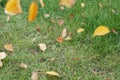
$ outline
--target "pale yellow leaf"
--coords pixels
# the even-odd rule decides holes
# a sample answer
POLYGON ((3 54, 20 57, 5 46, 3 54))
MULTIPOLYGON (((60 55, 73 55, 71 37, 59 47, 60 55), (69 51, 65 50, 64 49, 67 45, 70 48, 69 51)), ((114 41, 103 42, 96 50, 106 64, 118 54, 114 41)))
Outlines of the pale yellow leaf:
POLYGON ((47 47, 46 48, 46 44, 42 43, 41 43, 37 45, 39 46, 39 48, 44 52, 45 51, 47 47))
POLYGON ((4 59, 6 57, 6 53, 4 52, 0 52, 0 60, 4 59))
POLYGON ((6 22, 9 22, 10 20, 10 16, 9 14, 6 18, 6 22))
POLYGON ((72 39, 70 36, 68 36, 64 39, 68 41, 72 39))
POLYGON ((31 79, 32 80, 38 80, 38 73, 36 72, 32 72, 31 79))
POLYGON ((83 28, 79 28, 77 31, 77 33, 81 33, 85 30, 83 28))
POLYGON ((13 51, 13 45, 11 44, 7 44, 3 46, 5 47, 4 48, 9 51, 13 51))
POLYGON ((1 60, 0 61, 0 69, 3 65, 3 64, 1 60))
POLYGON ((27 68, 27 64, 23 63, 22 62, 19 66, 22 68, 26 68, 25 69, 27 68))
POLYGON ((46 5, 44 3, 43 0, 39 0, 42 8, 46 5))
POLYGON ((81 7, 85 7, 85 3, 81 3, 81 7))
POLYGON ((104 26, 99 26, 99 28, 98 26, 94 32, 94 33, 92 37, 98 36, 102 36, 107 34, 111 32, 110 31, 108 27, 104 26))
POLYGON ((50 14, 44 14, 44 18, 49 18, 50 16, 50 14))
POLYGON ((46 74, 53 76, 55 76, 60 77, 59 73, 58 73, 54 71, 47 71, 46 74))

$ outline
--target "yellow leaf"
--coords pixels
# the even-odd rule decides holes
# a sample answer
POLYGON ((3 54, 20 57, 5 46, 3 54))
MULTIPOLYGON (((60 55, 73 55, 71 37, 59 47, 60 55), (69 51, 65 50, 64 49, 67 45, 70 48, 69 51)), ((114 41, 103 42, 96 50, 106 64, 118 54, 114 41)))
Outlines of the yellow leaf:
POLYGON ((47 47, 46 48, 46 44, 42 43, 38 44, 38 45, 43 52, 45 51, 47 47))
POLYGON ((20 4, 20 0, 8 0, 7 4, 6 2, 5 11, 3 11, 7 14, 11 15, 15 15, 21 13, 22 13, 21 5, 20 4))
POLYGON ((93 36, 92 37, 98 36, 102 36, 108 34, 110 31, 108 27, 104 26, 99 26, 94 32, 93 36))
POLYGON ((39 0, 42 8, 45 6, 43 0, 39 0))
POLYGON ((34 20, 36 18, 38 11, 38 7, 36 2, 34 1, 33 1, 30 6, 29 9, 28 21, 30 22, 34 20))
POLYGON ((13 45, 11 44, 7 44, 3 46, 5 47, 4 48, 9 51, 13 51, 13 45))
POLYGON ((4 52, 0 52, 0 60, 4 59, 6 57, 6 53, 4 52))
POLYGON ((59 73, 58 73, 54 71, 49 71, 45 73, 52 76, 55 76, 60 77, 59 73))
POLYGON ((65 6, 69 8, 73 6, 76 2, 78 0, 60 0, 60 5, 65 6))
POLYGON ((79 28, 77 31, 77 33, 81 33, 85 30, 83 28, 79 28))

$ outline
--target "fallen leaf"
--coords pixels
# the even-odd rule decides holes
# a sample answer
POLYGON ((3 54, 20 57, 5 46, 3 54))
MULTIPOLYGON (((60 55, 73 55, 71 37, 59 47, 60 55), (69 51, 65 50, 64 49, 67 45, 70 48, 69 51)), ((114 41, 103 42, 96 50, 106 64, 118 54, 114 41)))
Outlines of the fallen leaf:
POLYGON ((60 0, 60 5, 70 8, 75 4, 77 0, 60 0))
POLYGON ((68 36, 64 39, 68 41, 72 39, 70 36, 68 36))
POLYGON ((58 25, 60 26, 64 24, 64 20, 60 19, 58 21, 58 25))
POLYGON ((34 20, 36 18, 38 11, 38 7, 36 2, 34 1, 33 1, 30 6, 29 9, 28 21, 30 22, 34 20))
POLYGON ((114 13, 115 15, 116 11, 112 9, 112 11, 111 9, 112 13, 114 13))
POLYGON ((13 45, 11 44, 8 44, 4 45, 4 48, 7 50, 12 52, 13 50, 13 45))
POLYGON ((81 7, 85 7, 85 3, 81 3, 81 7))
POLYGON ((0 61, 0 69, 3 65, 3 64, 1 60, 0 61))
POLYGON ((68 29, 64 28, 61 34, 61 37, 64 38, 67 36, 67 30, 68 29))
POLYGON ((61 36, 57 38, 57 41, 61 43, 63 42, 63 38, 61 36))
POLYGON ((22 68, 27 69, 27 64, 23 63, 22 62, 19 66, 22 68))
POLYGON ((60 6, 60 10, 62 11, 66 8, 64 6, 60 6))
POLYGON ((119 33, 113 28, 112 27, 112 32, 117 35, 119 33))
POLYGON ((43 0, 39 0, 42 8, 46 5, 44 3, 43 0))
POLYGON ((81 33, 85 30, 83 28, 79 28, 77 31, 77 33, 81 33))
POLYGON ((44 14, 44 18, 49 18, 50 16, 50 14, 44 14))
POLYGON ((101 3, 99 3, 100 10, 101 9, 103 8, 103 4, 101 3))
POLYGON ((59 73, 58 73, 54 71, 47 71, 46 74, 53 76, 55 76, 60 77, 59 73))
POLYGON ((6 53, 4 52, 0 52, 0 60, 4 59, 6 57, 6 53))
POLYGON ((98 36, 102 36, 107 34, 111 32, 110 31, 108 27, 104 26, 101 26, 97 27, 97 28, 94 32, 94 33, 92 37, 98 36))
POLYGON ((78 61, 82 59, 79 58, 73 58, 73 60, 78 61))
POLYGON ((73 18, 75 15, 74 14, 70 14, 70 18, 73 18))
POLYGON ((42 43, 41 43, 37 45, 39 46, 39 48, 44 52, 45 51, 47 47, 46 48, 46 44, 42 43))
POLYGON ((34 80, 38 80, 38 73, 36 72, 32 72, 31 79, 34 80))
POLYGON ((37 26, 36 31, 41 32, 40 27, 39 29, 37 26))
POLYGON ((6 18, 6 22, 9 22, 10 20, 10 16, 9 14, 6 18))
POLYGON ((8 1, 5 6, 5 11, 4 12, 9 15, 14 15, 22 13, 21 5, 20 4, 20 0, 8 0, 8 1))

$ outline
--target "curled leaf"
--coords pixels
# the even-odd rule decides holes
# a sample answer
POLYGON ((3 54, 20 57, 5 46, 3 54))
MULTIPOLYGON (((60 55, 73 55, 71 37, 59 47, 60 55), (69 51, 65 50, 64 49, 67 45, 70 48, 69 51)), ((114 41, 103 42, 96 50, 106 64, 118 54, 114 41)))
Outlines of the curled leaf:
POLYGON ((0 52, 0 60, 4 59, 6 57, 6 53, 4 52, 0 52))
POLYGON ((77 0, 60 0, 60 5, 65 6, 69 8, 70 8, 75 4, 77 0))
POLYGON ((32 72, 31 79, 32 80, 38 80, 38 73, 36 72, 32 72))
POLYGON ((8 44, 4 45, 4 48, 7 50, 12 52, 13 50, 13 45, 11 44, 8 44))
POLYGON ((46 48, 46 44, 42 43, 41 43, 37 45, 39 46, 39 48, 44 52, 45 51, 47 47, 46 48))
POLYGON ((20 4, 20 0, 8 0, 7 4, 6 2, 5 11, 4 12, 9 15, 15 15, 21 13, 22 13, 21 5, 20 4))
POLYGON ((36 2, 34 1, 33 1, 30 6, 29 9, 28 21, 30 22, 34 20, 36 18, 38 11, 38 7, 36 2))
POLYGON ((108 27, 104 26, 99 26, 94 32, 94 33, 92 37, 98 36, 102 36, 107 34, 111 32, 110 31, 108 27))

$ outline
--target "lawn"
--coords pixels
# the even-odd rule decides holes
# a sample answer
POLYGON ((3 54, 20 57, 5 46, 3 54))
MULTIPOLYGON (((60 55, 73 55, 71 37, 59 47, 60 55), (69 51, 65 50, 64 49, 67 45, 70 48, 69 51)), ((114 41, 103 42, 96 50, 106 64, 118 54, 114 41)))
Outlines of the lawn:
POLYGON ((28 9, 30 4, 32 0, 21 0, 21 4, 23 12, 22 14, 14 16, 11 16, 11 20, 8 22, 6 22, 6 18, 7 16, 4 12, 4 7, 0 7, 0 52, 6 52, 7 56, 3 61, 3 66, 0 70, 0 80, 31 80, 31 75, 33 71, 37 71, 38 72, 39 80, 46 80, 46 74, 43 74, 47 71, 54 71, 58 72, 61 76, 60 80, 120 80, 120 24, 120 4, 119 6, 120 0, 78 0, 78 2, 71 8, 66 8, 62 11, 61 9, 60 11, 59 1, 57 0, 44 0, 45 6, 44 8, 41 8, 39 2, 38 4, 39 8, 39 12, 36 18, 33 22, 29 22, 27 21, 28 13, 28 9), (104 35, 105 36, 96 37, 92 38, 93 33, 94 31, 99 25, 103 25, 108 26, 111 31, 110 34, 104 35), (62 43, 60 43, 56 40, 59 36, 64 28, 67 28, 68 32, 70 32, 72 37, 73 38, 69 41, 65 41, 62 43), (14 48, 14 52, 7 51, 4 47, 5 44, 13 44, 14 48), (48 46, 47 47, 46 51, 41 51, 38 46, 39 43, 44 43, 48 46), (51 22, 51 19, 54 19, 57 23, 60 19, 64 20, 64 24, 61 25, 51 22), (18 64, 23 63, 27 64, 28 68, 26 69, 20 68, 18 64), (84 28, 86 30, 82 33, 78 34, 77 31, 80 28, 84 28), (43 14, 50 14, 50 18, 44 18, 43 14), (112 33, 112 28, 116 30, 118 34, 112 33), (81 7, 80 3, 85 3, 85 8, 81 7), (100 8, 99 4, 102 4, 102 7, 100 8), (39 31, 35 29, 40 29, 40 31, 39 31))

